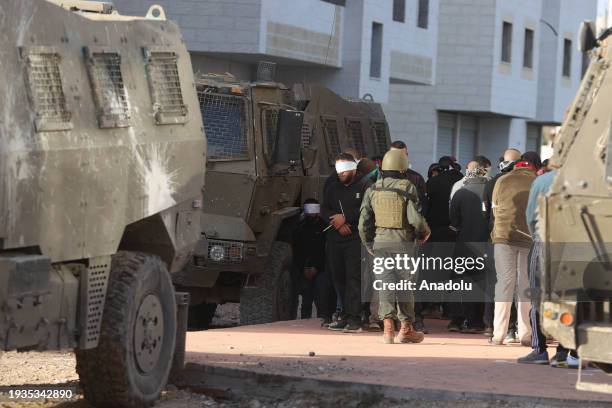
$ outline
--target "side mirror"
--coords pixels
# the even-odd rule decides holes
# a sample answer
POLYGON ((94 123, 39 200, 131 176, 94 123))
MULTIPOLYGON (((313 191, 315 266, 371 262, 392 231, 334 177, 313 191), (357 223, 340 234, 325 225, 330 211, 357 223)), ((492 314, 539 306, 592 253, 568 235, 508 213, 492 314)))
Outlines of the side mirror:
POLYGON ((278 138, 274 155, 274 163, 280 163, 292 165, 299 163, 301 154, 301 132, 304 116, 302 111, 279 109, 278 138))
POLYGON ((578 39, 579 39, 578 47, 579 51, 583 53, 587 52, 591 50, 597 46, 596 27, 594 21, 586 20, 581 22, 578 39))

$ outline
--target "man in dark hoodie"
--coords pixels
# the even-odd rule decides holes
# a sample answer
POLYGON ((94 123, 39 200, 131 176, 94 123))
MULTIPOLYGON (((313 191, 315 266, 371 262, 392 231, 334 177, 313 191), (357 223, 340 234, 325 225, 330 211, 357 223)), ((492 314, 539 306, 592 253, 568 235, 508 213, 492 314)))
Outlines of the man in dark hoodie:
POLYGON ((327 245, 326 252, 334 286, 341 299, 343 310, 343 316, 329 326, 330 330, 342 330, 346 332, 361 332, 361 322, 360 316, 362 308, 361 301, 361 244, 358 232, 359 211, 364 194, 370 183, 367 177, 357 178, 357 164, 351 154, 341 153, 337 158, 335 164, 337 179, 330 181, 325 190, 325 194, 321 212, 323 219, 329 222, 327 237, 327 245))
POLYGON ((450 223, 449 216, 449 200, 451 191, 454 184, 463 178, 463 174, 454 168, 452 159, 448 156, 442 156, 438 162, 439 174, 429 179, 426 184, 428 200, 428 206, 426 218, 431 230, 430 242, 450 242, 454 240, 453 235, 449 228, 450 223))

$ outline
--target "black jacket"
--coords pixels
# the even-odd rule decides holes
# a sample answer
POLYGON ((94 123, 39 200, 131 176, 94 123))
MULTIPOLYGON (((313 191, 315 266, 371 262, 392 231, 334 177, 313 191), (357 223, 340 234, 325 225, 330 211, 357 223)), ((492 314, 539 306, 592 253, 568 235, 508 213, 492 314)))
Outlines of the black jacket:
POLYGON ((428 203, 427 202, 427 189, 425 181, 423 177, 417 172, 411 169, 407 169, 406 173, 406 177, 416 188, 418 193, 421 209, 421 214, 425 215, 427 212, 428 203))
POLYGON ((328 223, 330 217, 336 214, 342 214, 343 209, 346 221, 351 226, 352 234, 344 237, 334 228, 332 226, 327 233, 327 238, 333 241, 340 241, 359 240, 358 226, 361 202, 365 192, 371 183, 367 178, 363 178, 347 186, 341 183, 336 176, 330 176, 325 184, 323 202, 321 206, 321 216, 324 222, 328 223), (339 204, 342 203, 342 208, 339 204))
POLYGON ((455 169, 451 169, 442 172, 438 175, 431 178, 426 183, 428 199, 428 204, 426 218, 430 227, 446 226, 450 226, 449 211, 449 200, 452 187, 457 181, 463 178, 463 174, 455 169))
POLYGON ((325 234, 323 231, 327 225, 320 217, 314 218, 306 216, 298 225, 293 234, 294 265, 301 271, 305 267, 316 267, 319 272, 323 272, 325 265, 325 234))
POLYGON ((486 208, 484 207, 485 193, 485 186, 488 181, 485 177, 466 178, 464 186, 459 189, 452 198, 450 206, 450 217, 451 227, 457 230, 457 241, 462 242, 487 242, 489 237, 488 221, 486 215, 486 208))

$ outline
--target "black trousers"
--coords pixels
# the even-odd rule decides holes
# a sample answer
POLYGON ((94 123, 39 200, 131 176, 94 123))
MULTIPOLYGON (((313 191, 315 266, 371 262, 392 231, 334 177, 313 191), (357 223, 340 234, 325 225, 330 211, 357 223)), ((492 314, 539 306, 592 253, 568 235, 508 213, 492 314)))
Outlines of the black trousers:
POLYGON ((362 308, 361 301, 361 240, 339 241, 328 240, 327 243, 326 253, 329 261, 328 264, 330 266, 333 285, 340 298, 344 313, 344 317, 352 323, 359 323, 362 308))
POLYGON ((330 318, 335 310, 336 306, 336 298, 328 271, 320 271, 313 280, 308 280, 302 275, 299 280, 300 282, 300 293, 302 297, 302 301, 300 317, 304 319, 312 317, 312 307, 313 301, 317 309, 317 317, 326 318, 330 318))

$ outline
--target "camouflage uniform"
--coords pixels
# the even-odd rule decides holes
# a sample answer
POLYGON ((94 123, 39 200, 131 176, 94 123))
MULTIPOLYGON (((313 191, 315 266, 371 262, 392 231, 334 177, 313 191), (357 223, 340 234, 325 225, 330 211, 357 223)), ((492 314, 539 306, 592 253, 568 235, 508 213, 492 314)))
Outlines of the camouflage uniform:
MULTIPOLYGON (((416 239, 426 236, 429 232, 429 228, 425 219, 421 214, 417 189, 409 180, 387 177, 379 180, 366 191, 360 210, 359 232, 362 242, 373 252, 375 257, 394 257, 398 254, 414 254, 414 243, 416 239)), ((414 322, 414 297, 412 291, 403 291, 402 294, 389 291, 379 291, 380 300, 379 313, 381 319, 398 317, 401 321, 414 322)), ((377 277, 386 283, 404 280, 416 281, 416 274, 411 275, 410 271, 403 270, 387 270, 377 277)))

